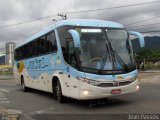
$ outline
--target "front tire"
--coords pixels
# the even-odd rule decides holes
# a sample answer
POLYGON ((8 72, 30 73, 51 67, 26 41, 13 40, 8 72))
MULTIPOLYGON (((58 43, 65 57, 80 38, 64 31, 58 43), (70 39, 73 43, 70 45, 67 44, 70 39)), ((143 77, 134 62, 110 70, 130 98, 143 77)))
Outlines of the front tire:
POLYGON ((64 103, 65 99, 65 98, 62 94, 61 83, 60 85, 59 79, 56 84, 55 92, 56 96, 56 98, 60 103, 64 103))
POLYGON ((29 91, 28 90, 28 89, 25 85, 24 78, 22 76, 21 81, 22 90, 25 92, 29 91))

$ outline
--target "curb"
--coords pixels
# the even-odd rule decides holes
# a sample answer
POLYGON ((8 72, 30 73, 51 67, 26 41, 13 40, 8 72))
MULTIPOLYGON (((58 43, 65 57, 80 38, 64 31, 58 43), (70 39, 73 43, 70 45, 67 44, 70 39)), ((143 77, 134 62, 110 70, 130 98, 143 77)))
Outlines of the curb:
POLYGON ((12 76, 0 76, 0 80, 11 80, 15 78, 12 76))
POLYGON ((140 73, 160 73, 160 71, 140 71, 140 73))

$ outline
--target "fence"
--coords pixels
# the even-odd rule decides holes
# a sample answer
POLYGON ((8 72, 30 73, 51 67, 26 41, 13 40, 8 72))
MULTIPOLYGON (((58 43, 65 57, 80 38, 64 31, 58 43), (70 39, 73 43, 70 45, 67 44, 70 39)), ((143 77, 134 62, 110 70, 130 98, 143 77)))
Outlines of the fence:
POLYGON ((0 65, 0 75, 12 75, 13 73, 13 66, 9 65, 0 65))

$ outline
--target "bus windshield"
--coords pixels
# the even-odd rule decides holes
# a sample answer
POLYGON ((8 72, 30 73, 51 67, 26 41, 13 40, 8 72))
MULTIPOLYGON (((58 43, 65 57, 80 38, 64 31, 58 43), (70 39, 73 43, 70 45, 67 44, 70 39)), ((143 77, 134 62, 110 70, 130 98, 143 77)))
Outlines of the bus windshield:
POLYGON ((127 30, 121 29, 101 28, 76 28, 80 35, 81 45, 80 49, 79 56, 81 63, 81 67, 88 68, 88 69, 107 70, 116 70, 125 69, 129 67, 129 66, 133 66, 135 64, 133 52, 131 42, 126 31, 127 30))

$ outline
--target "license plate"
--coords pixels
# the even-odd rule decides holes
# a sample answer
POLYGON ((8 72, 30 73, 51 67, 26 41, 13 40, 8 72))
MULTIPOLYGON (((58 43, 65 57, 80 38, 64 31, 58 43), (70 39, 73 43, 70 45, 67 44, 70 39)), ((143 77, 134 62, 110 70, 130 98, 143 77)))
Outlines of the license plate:
POLYGON ((120 94, 121 93, 121 89, 115 89, 111 91, 111 94, 120 94))

